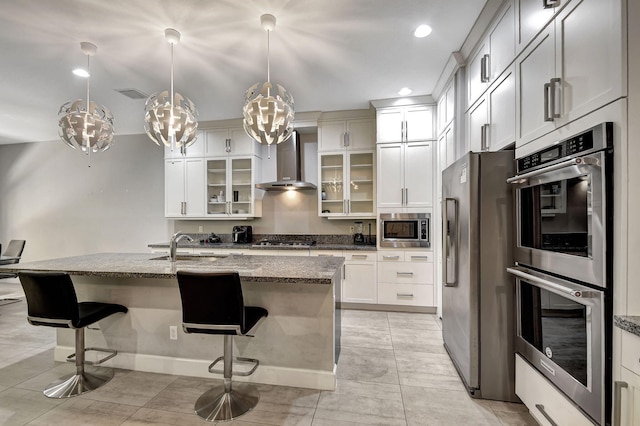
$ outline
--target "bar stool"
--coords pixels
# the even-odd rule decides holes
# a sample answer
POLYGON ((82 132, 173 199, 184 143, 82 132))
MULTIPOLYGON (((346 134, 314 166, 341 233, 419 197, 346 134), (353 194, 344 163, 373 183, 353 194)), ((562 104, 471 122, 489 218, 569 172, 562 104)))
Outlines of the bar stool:
POLYGON ((209 365, 208 372, 223 374, 224 384, 213 388, 201 395, 195 404, 195 414, 208 421, 225 421, 234 419, 248 412, 256 406, 259 400, 259 393, 256 387, 248 383, 236 383, 232 385, 233 361, 251 364, 252 368, 246 372, 235 372, 240 376, 248 376, 256 370, 259 364, 257 359, 233 357, 233 335, 246 336, 268 315, 267 310, 260 307, 244 306, 244 302, 240 278, 237 272, 225 272, 209 273, 177 271, 177 277, 181 296, 183 315, 183 329, 185 333, 224 334, 224 354, 209 365), (220 370, 213 367, 222 360, 224 369, 220 370))
POLYGON ((85 339, 84 328, 115 313, 125 313, 129 310, 122 305, 97 302, 78 302, 72 280, 68 274, 60 272, 41 272, 25 271, 18 274, 20 280, 26 296, 28 312, 28 323, 37 326, 47 326, 61 328, 70 328, 75 330, 75 353, 67 357, 68 362, 75 361, 76 373, 61 378, 49 384, 43 392, 48 398, 66 398, 82 394, 98 388, 108 382, 114 374, 112 369, 90 367, 92 371, 85 371, 85 365, 98 365, 115 356, 118 351, 90 347, 85 349, 85 339), (85 361, 85 351, 96 351, 110 354, 97 361, 85 361))

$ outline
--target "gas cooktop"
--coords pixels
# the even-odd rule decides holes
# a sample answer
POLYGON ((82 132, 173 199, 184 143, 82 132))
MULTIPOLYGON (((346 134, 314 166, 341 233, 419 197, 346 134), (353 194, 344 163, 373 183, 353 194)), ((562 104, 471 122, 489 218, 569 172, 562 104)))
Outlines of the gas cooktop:
POLYGON ((257 247, 266 246, 277 246, 300 247, 302 248, 316 245, 316 241, 297 241, 287 240, 283 241, 275 240, 268 240, 264 239, 266 240, 261 240, 252 245, 257 247))

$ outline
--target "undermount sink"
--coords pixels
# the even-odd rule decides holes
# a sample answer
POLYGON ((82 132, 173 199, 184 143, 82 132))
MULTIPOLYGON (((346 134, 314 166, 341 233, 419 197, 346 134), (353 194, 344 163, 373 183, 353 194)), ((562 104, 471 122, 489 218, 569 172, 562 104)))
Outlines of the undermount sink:
MULTIPOLYGON (((176 255, 176 261, 215 261, 221 258, 227 257, 227 255, 176 255)), ((166 255, 155 257, 148 260, 170 260, 170 256, 166 255)))

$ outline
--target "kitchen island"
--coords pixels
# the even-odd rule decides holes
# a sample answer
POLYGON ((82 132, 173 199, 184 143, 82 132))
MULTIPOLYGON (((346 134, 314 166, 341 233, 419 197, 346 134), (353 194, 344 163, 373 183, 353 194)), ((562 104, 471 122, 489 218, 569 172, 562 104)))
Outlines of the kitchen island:
MULTIPOLYGON (((104 253, 1 266, 0 272, 19 272, 24 270, 63 271, 72 275, 79 301, 88 300, 123 304, 129 308, 128 314, 111 316, 99 323, 99 330, 87 329, 85 346, 104 347, 118 350, 120 354, 105 364, 114 367, 160 373, 212 377, 206 367, 223 352, 223 339, 218 336, 183 333, 181 327, 182 318, 180 297, 176 277, 176 270, 204 271, 239 271, 246 305, 261 306, 269 310, 269 316, 255 332, 255 337, 234 337, 234 356, 260 359, 260 366, 254 374, 246 378, 238 376, 233 380, 245 379, 253 382, 331 390, 335 388, 335 368, 339 343, 340 313, 335 307, 341 284, 343 257, 253 256, 182 256, 174 265, 164 256, 149 254, 104 253), (170 339, 170 327, 177 327, 177 340, 170 339)), ((75 350, 73 330, 57 329, 56 360, 62 361, 75 350)))

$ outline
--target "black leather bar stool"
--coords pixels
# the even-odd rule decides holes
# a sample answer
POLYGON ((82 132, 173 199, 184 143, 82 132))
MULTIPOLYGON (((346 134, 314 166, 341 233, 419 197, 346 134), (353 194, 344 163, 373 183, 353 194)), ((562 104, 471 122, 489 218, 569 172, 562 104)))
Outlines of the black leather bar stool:
POLYGON ((245 414, 256 406, 259 400, 259 393, 255 386, 247 383, 235 383, 232 387, 233 361, 252 364, 250 371, 234 373, 241 376, 248 376, 256 370, 259 364, 259 360, 233 356, 233 335, 246 336, 269 314, 266 309, 259 307, 245 306, 240 279, 237 272, 202 273, 198 272, 178 271, 177 276, 181 296, 183 313, 183 330, 187 333, 224 334, 224 356, 218 358, 209 365, 209 372, 223 374, 224 384, 213 388, 201 395, 195 404, 195 410, 197 415, 208 421, 222 421, 231 420, 245 414), (218 370, 213 367, 222 360, 224 370, 218 370))
POLYGON ((75 353, 66 358, 68 362, 73 362, 75 357, 76 372, 49 384, 43 393, 49 398, 66 398, 82 394, 98 388, 109 381, 114 374, 112 369, 90 367, 90 371, 85 371, 85 364, 92 366, 100 364, 114 357, 118 352, 114 350, 95 348, 85 348, 84 328, 115 313, 125 313, 129 310, 123 305, 97 302, 78 302, 74 287, 70 276, 65 273, 58 273, 25 271, 18 274, 20 280, 26 296, 28 311, 28 320, 30 324, 38 326, 47 326, 61 328, 70 328, 75 330, 75 353), (85 351, 96 351, 108 353, 106 357, 94 362, 85 360, 85 351))

